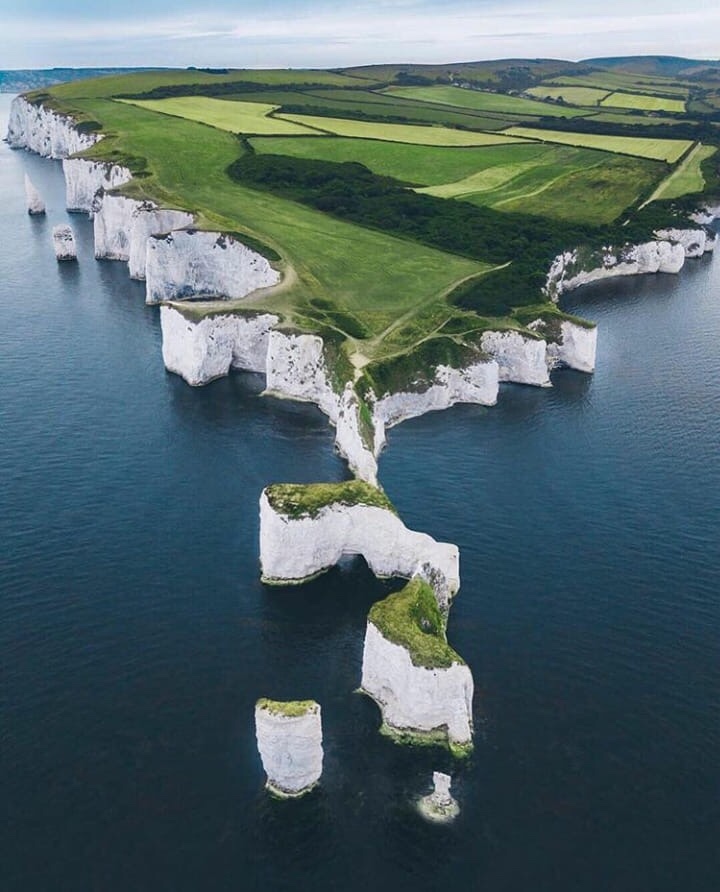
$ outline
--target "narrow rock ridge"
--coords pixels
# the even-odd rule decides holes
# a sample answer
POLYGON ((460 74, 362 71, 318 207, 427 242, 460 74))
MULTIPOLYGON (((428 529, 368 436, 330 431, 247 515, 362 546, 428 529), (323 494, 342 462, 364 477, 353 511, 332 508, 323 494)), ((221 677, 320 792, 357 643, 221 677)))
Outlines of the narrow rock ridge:
POLYGON ((53 244, 56 258, 59 261, 73 261, 77 259, 76 249, 74 236, 72 228, 68 225, 57 225, 53 228, 52 235, 53 244))
POLYGON ((44 202, 38 191, 27 174, 25 174, 24 181, 27 205, 28 214, 34 216, 45 215, 46 211, 46 207, 44 202))
POLYGON ((285 702, 262 699, 255 704, 256 739, 263 766, 267 776, 266 788, 281 799, 301 796, 313 789, 319 781, 322 773, 323 756, 321 710, 320 705, 314 701, 293 701, 285 702))
POLYGON ((382 578, 400 577, 408 579, 419 573, 431 581, 439 604, 446 610, 460 585, 458 548, 454 544, 437 542, 429 535, 409 530, 390 508, 341 501, 343 484, 337 484, 338 498, 316 509, 302 514, 302 509, 287 513, 272 506, 273 486, 264 490, 260 499, 260 561, 263 581, 272 584, 298 584, 313 578, 334 566, 345 556, 362 555, 373 573, 382 578))

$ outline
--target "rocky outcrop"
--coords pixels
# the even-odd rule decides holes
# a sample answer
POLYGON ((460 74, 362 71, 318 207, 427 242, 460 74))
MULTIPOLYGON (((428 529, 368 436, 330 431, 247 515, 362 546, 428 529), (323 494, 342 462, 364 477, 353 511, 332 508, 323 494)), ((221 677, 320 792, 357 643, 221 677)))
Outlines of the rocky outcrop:
POLYGON ((696 212, 690 215, 690 219, 699 225, 706 226, 712 223, 716 219, 720 218, 720 205, 708 204, 696 212))
POLYGON ((98 193, 116 188, 128 182, 132 177, 131 172, 123 166, 85 159, 78 159, 72 158, 63 160, 63 169, 66 186, 66 209, 71 212, 93 213, 95 200, 98 193))
MULTIPOLYGON (((147 246, 146 277, 146 301, 150 304, 183 299, 241 299, 259 289, 276 285, 280 280, 280 275, 264 257, 229 235, 195 230, 185 230, 151 238, 147 246)), ((121 208, 120 215, 126 212, 121 208)))
POLYGON ((447 666, 417 665, 413 660, 409 648, 388 639, 372 621, 372 610, 366 629, 363 655, 361 689, 377 703, 382 713, 384 732, 404 742, 445 742, 460 756, 472 747, 472 714, 473 680, 469 668, 459 660, 447 666))
POLYGON ((655 231, 655 236, 660 239, 681 245, 685 253, 685 258, 694 258, 701 257, 704 253, 713 251, 715 246, 715 237, 702 228, 694 229, 681 229, 675 228, 655 231))
POLYGON ((597 343, 597 327, 590 324, 582 324, 564 319, 551 318, 551 319, 538 319, 529 324, 529 328, 542 336, 546 341, 546 361, 549 369, 566 368, 588 373, 593 372, 595 367, 597 343))
POLYGON ((170 371, 181 376, 191 386, 203 385, 236 369, 265 373, 270 329, 280 321, 274 314, 253 312, 209 315, 199 320, 188 319, 181 310, 170 305, 163 305, 160 309, 162 336, 162 351, 165 367, 170 371))
POLYGON ((24 182, 28 212, 30 216, 43 215, 46 213, 46 208, 43 200, 38 191, 27 174, 25 174, 24 182))
POLYGON ((578 250, 566 252, 557 256, 551 265, 544 290, 545 294, 552 300, 558 300, 561 295, 588 283, 616 277, 657 273, 678 273, 685 263, 685 249, 681 244, 664 241, 653 241, 638 245, 627 245, 620 249, 609 247, 601 251, 585 252, 578 250))
POLYGON ((321 778, 323 758, 321 714, 320 705, 313 701, 297 701, 283 702, 261 699, 256 703, 255 712, 256 736, 258 748, 267 778, 266 786, 274 794, 282 798, 297 797, 309 792, 321 778))
POLYGON ((456 545, 437 542, 427 534, 411 531, 402 522, 382 494, 359 480, 345 483, 301 486, 288 485, 272 486, 263 491, 260 500, 260 558, 263 582, 275 584, 298 584, 314 577, 336 565, 343 556, 362 555, 376 576, 412 578, 418 572, 432 581, 439 602, 446 606, 459 587, 459 553, 456 545))
POLYGON ((498 375, 501 382, 519 383, 543 387, 550 386, 547 359, 547 343, 540 338, 533 338, 516 331, 488 331, 481 336, 481 346, 484 352, 491 356, 498 364, 498 375))
POLYGON ((76 247, 72 228, 68 225, 58 225, 53 228, 52 235, 54 249, 57 261, 73 261, 77 259, 76 247))
POLYGON ((94 133, 82 133, 77 129, 73 120, 44 107, 30 103, 23 96, 15 97, 11 105, 7 137, 8 144, 13 148, 24 148, 48 158, 62 159, 88 148, 95 144, 100 137, 94 133))
POLYGON ((372 398, 374 423, 378 432, 379 443, 384 442, 384 430, 410 418, 416 417, 432 411, 442 410, 459 403, 467 403, 487 406, 496 405, 498 393, 499 369, 495 360, 481 360, 462 368, 440 365, 436 368, 432 383, 413 391, 405 390, 385 395, 379 399, 372 398))
POLYGON ((421 798, 418 804, 419 811, 429 821, 437 823, 447 823, 451 821, 458 815, 460 810, 457 802, 453 797, 450 791, 452 776, 439 772, 433 772, 433 792, 427 796, 421 798))

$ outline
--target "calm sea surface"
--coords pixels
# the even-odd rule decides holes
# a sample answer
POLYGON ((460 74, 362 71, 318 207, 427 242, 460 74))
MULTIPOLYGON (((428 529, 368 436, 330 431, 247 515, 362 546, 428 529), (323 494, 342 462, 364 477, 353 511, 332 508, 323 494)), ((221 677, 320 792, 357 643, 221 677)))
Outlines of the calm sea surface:
POLYGON ((504 385, 496 408, 462 407, 392 429, 380 476, 407 525, 461 546, 462 589, 451 614, 450 639, 475 672, 477 747, 470 762, 455 766, 443 751, 401 749, 379 737, 377 707, 357 694, 365 619, 370 604, 388 590, 356 563, 296 590, 265 588, 258 580, 258 496, 268 482, 343 480, 346 468, 333 454, 331 428, 315 408, 262 398, 259 377, 240 374, 194 390, 162 368, 158 310, 144 307, 144 286, 128 280, 125 264, 94 261, 88 218, 65 215, 61 165, 0 145, 0 796, 2 815, 0 887, 3 891, 326 890, 486 890, 490 892, 640 892, 717 890, 720 876, 720 261, 692 261, 679 277, 652 277, 586 290, 570 308, 600 323, 598 372, 593 376, 559 372, 550 391, 504 385), (322 788, 300 802, 275 802, 266 795, 254 738, 253 702, 261 696, 317 699, 322 703, 326 754, 322 788), (413 812, 413 798, 427 791, 432 769, 451 770, 463 813, 451 828, 428 826, 413 812), (70 219, 79 243, 78 265, 55 263, 50 228, 70 219), (22 178, 27 170, 48 202, 48 218, 30 219, 25 211, 22 178))

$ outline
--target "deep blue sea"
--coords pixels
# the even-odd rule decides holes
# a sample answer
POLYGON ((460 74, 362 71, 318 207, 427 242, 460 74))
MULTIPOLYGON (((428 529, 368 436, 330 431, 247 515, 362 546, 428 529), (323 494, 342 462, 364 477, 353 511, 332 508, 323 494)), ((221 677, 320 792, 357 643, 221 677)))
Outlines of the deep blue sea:
POLYGON ((4 892, 174 892, 220 890, 583 892, 713 892, 720 878, 720 259, 689 262, 684 273, 599 286, 575 295, 570 309, 600 323, 597 374, 556 373, 552 390, 503 386, 497 408, 458 407, 392 429, 380 476, 407 525, 460 546, 462 587, 451 614, 450 639, 475 672, 476 750, 469 762, 455 765, 444 751, 403 749, 380 737, 375 704, 356 694, 368 606, 388 589, 357 562, 300 588, 268 589, 258 582, 258 496, 271 481, 333 481, 347 476, 324 416, 313 407, 261 397, 262 379, 238 374, 196 390, 163 370, 157 309, 144 307, 144 285, 129 281, 124 263, 95 262, 88 218, 65 215, 61 165, 0 145, 0 804, 0 889, 4 892), (322 703, 326 752, 322 787, 299 802, 270 800, 254 740, 253 705, 257 697, 317 699, 322 703), (452 827, 429 826, 414 812, 413 799, 428 791, 432 769, 451 770, 462 813, 452 827), (51 226, 70 220, 79 242, 79 264, 56 264, 50 240, 51 226), (30 218, 24 210, 23 171, 28 171, 48 203, 48 218, 30 218))

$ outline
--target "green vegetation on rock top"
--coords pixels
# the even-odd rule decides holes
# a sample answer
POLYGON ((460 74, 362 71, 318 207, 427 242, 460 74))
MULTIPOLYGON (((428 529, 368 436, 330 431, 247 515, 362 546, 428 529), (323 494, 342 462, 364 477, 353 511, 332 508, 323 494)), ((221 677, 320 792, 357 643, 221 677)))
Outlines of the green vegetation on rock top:
POLYGON ((416 577, 398 592, 373 605, 367 620, 374 625, 386 639, 405 648, 411 658, 413 665, 430 669, 447 668, 455 663, 464 664, 463 659, 446 643, 445 622, 438 606, 434 592, 428 583, 416 577))
POLYGON ((315 517, 322 509, 333 505, 378 507, 396 513, 394 506, 382 491, 361 480, 352 480, 337 483, 295 484, 276 484, 268 486, 264 491, 270 505, 276 512, 295 519, 307 517, 315 517))
POLYGON ((311 700, 295 701, 277 701, 266 698, 259 698, 256 703, 256 708, 266 711, 274 715, 289 717, 299 717, 314 712, 319 708, 319 704, 315 701, 311 700))

